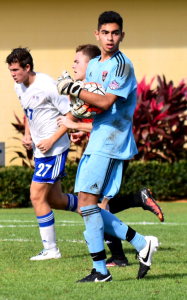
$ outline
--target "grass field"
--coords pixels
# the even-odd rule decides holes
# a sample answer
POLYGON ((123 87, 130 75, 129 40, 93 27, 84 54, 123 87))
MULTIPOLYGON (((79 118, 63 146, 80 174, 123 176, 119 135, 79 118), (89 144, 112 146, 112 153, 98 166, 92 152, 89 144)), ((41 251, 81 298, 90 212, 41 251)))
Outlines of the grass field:
MULTIPOLYGON (((170 299, 187 299, 187 231, 187 203, 161 203, 165 216, 165 223, 160 223, 156 216, 139 208, 128 210, 117 215, 120 219, 128 224, 142 234, 147 235, 154 235, 158 237, 161 244, 157 251, 153 257, 153 263, 149 272, 145 279, 141 280, 136 279, 139 266, 138 260, 135 260, 135 254, 131 245, 126 242, 122 243, 131 266, 123 268, 114 267, 110 268, 113 278, 113 282, 103 283, 97 283, 75 284, 75 281, 87 275, 92 268, 92 262, 85 242, 83 237, 84 225, 83 221, 80 216, 74 213, 54 211, 56 223, 56 234, 58 241, 58 245, 62 254, 62 259, 36 262, 28 260, 31 256, 35 255, 43 249, 39 233, 38 226, 33 209, 0 209, 0 300, 49 300, 72 299, 84 299, 88 300, 103 299, 107 300, 114 299, 170 299)), ((107 248, 107 256, 110 255, 107 248)))

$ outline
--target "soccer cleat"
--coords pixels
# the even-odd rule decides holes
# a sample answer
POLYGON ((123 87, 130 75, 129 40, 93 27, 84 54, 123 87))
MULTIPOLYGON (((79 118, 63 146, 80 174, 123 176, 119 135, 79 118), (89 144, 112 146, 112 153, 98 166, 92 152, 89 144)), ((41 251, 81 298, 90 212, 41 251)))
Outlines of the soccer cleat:
POLYGON ((123 259, 112 257, 110 257, 110 258, 106 260, 106 265, 107 267, 111 267, 115 266, 124 267, 129 265, 128 259, 125 257, 123 259))
POLYGON ((37 255, 33 257, 30 258, 30 260, 34 261, 38 260, 42 260, 55 259, 61 258, 61 254, 59 250, 59 248, 57 248, 57 251, 53 251, 44 249, 37 255))
POLYGON ((157 251, 157 247, 159 246, 159 243, 157 238, 153 236, 145 236, 145 239, 147 243, 145 247, 139 252, 139 261, 140 265, 138 273, 138 279, 144 278, 144 277, 147 273, 150 268, 150 266, 152 261, 152 257, 154 252, 157 251))
POLYGON ((142 207, 144 210, 148 210, 152 212, 158 217, 161 222, 164 222, 164 216, 161 209, 152 196, 150 192, 147 188, 144 187, 144 188, 140 190, 137 194, 139 194, 142 205, 142 207))
POLYGON ((109 271, 108 271, 106 275, 104 275, 99 272, 97 272, 95 268, 93 269, 92 269, 91 273, 87 275, 87 276, 80 280, 75 283, 83 282, 81 283, 86 282, 105 282, 112 281, 112 277, 109 271))

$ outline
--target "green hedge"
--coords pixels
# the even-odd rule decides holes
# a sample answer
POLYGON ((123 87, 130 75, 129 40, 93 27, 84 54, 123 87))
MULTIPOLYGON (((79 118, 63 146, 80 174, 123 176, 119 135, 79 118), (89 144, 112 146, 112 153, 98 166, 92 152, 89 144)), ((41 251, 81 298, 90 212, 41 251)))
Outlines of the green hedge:
POLYGON ((160 200, 170 200, 186 198, 187 196, 187 161, 182 161, 176 162, 172 164, 168 163, 161 163, 154 161, 150 161, 146 163, 140 162, 139 161, 130 163, 123 180, 119 194, 122 195, 133 193, 133 194, 145 186, 151 189, 153 193, 155 199, 160 200))
MULTIPOLYGON (((123 180, 119 195, 120 196, 127 194, 134 194, 140 189, 145 186, 151 189, 155 198, 158 200, 166 200, 181 199, 187 197, 187 161, 180 161, 173 164, 165 163, 161 164, 155 161, 144 163, 135 161, 130 163, 123 180)), ((21 207, 26 207, 31 205, 30 198, 30 193, 29 189, 33 174, 33 170, 17 166, 10 167, 6 167, 0 168, 0 207, 3 204, 17 204, 21 207)), ((73 193, 75 177, 76 176, 77 164, 71 164, 66 165, 66 170, 67 176, 62 181, 62 190, 67 193, 73 193)))

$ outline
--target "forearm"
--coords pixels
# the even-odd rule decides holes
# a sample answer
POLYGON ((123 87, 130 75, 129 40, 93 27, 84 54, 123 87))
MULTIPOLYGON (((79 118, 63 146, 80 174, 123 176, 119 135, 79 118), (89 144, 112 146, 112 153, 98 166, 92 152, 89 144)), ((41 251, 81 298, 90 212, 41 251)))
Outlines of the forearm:
POLYGON ((25 136, 30 135, 30 130, 27 116, 25 114, 25 136))
MULTIPOLYGON (((67 132, 69 128, 64 125, 60 125, 60 126, 56 132, 51 136, 51 139, 53 144, 62 136, 67 132)), ((77 119, 76 118, 72 116, 70 112, 68 112, 65 116, 69 118, 72 122, 77 122, 77 119)))
POLYGON ((117 99, 117 96, 108 93, 103 96, 104 95, 99 95, 94 93, 88 92, 82 89, 79 95, 79 98, 92 105, 96 107, 100 108, 104 110, 108 110, 113 104, 117 99))
POLYGON ((68 130, 68 128, 63 125, 61 125, 57 130, 50 138, 50 139, 53 145, 59 138, 61 138, 68 130))
POLYGON ((90 122, 91 123, 77 122, 79 123, 75 123, 75 128, 72 129, 76 129, 76 130, 85 132, 90 133, 92 129, 92 123, 90 122))

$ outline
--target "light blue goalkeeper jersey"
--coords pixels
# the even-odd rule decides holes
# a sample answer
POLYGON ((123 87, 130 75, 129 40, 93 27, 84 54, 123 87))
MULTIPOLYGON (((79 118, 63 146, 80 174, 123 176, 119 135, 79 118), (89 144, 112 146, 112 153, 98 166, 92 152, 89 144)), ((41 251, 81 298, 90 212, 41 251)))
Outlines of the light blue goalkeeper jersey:
POLYGON ((106 92, 118 96, 117 100, 110 109, 102 112, 101 114, 94 116, 93 127, 90 137, 89 142, 84 154, 90 155, 91 154, 96 154, 117 159, 124 160, 131 159, 138 152, 132 131, 133 117, 137 99, 137 84, 132 63, 124 54, 119 51, 117 51, 111 58, 103 62, 100 62, 100 56, 93 59, 89 62, 86 74, 86 82, 96 82, 101 84, 106 90, 106 92))

